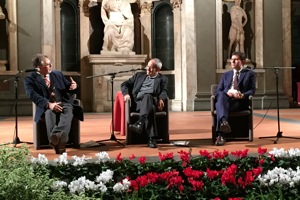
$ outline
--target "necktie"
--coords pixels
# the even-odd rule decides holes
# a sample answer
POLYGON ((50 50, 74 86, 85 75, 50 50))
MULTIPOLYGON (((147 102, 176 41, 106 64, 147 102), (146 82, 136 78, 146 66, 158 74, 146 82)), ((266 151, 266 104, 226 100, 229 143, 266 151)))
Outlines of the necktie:
POLYGON ((45 75, 47 76, 44 76, 45 83, 49 89, 50 87, 50 82, 49 75, 45 75))
POLYGON ((239 90, 238 83, 238 79, 239 73, 238 70, 235 74, 233 84, 233 89, 238 90, 239 90))

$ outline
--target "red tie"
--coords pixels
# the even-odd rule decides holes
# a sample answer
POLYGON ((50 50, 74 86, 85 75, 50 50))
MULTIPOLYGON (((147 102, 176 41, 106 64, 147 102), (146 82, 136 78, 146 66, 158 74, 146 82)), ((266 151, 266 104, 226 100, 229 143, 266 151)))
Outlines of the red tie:
POLYGON ((50 82, 49 75, 45 75, 47 76, 44 76, 45 83, 49 89, 50 87, 50 82))

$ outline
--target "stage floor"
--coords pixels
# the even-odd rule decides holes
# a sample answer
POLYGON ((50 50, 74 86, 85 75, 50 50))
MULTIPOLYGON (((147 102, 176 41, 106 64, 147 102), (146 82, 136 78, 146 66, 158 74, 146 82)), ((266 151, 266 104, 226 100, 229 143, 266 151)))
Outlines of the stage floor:
MULTIPOLYGON (((211 140, 211 118, 210 111, 180 112, 170 112, 170 141, 190 141, 189 147, 179 146, 175 146, 171 144, 159 144, 157 149, 148 148, 146 144, 136 145, 127 145, 124 147, 113 141, 108 141, 101 143, 105 145, 94 147, 86 147, 94 141, 109 139, 111 134, 110 131, 111 113, 85 113, 85 121, 81 123, 81 141, 82 147, 79 149, 67 148, 68 158, 75 155, 80 156, 90 156, 94 158, 96 153, 103 151, 108 152, 111 158, 115 158, 120 153, 122 158, 129 158, 133 153, 136 157, 143 156, 158 156, 159 151, 163 154, 171 152, 177 155, 180 150, 189 151, 191 147, 193 155, 198 155, 199 150, 208 150, 209 152, 226 149, 230 152, 232 151, 248 149, 250 153, 256 153, 258 147, 267 148, 269 152, 274 148, 282 148, 287 149, 300 147, 300 117, 299 109, 284 109, 280 110, 280 129, 283 133, 283 136, 299 137, 299 139, 280 138, 277 144, 273 143, 278 131, 277 110, 274 109, 270 110, 254 110, 254 138, 253 142, 245 141, 234 141, 228 142, 223 146, 213 146, 211 140), (260 139, 257 137, 274 136, 274 139, 260 139)), ((15 116, 10 117, 0 117, 0 144, 11 143, 15 137, 15 116)), ((33 125, 31 116, 20 116, 18 119, 18 137, 23 142, 33 142, 33 125)), ((32 144, 28 144, 31 154, 36 157, 39 154, 45 154, 49 160, 59 157, 57 156, 52 149, 47 149, 35 150, 32 144)), ((121 136, 118 132, 115 132, 116 138, 121 142, 125 142, 125 136, 121 136)), ((20 147, 21 143, 15 146, 20 147)))

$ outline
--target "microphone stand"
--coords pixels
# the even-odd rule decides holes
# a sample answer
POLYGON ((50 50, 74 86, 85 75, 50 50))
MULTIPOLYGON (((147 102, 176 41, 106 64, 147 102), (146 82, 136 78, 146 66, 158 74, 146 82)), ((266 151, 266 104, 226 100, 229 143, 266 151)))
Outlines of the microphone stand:
POLYGON ((300 139, 300 138, 296 137, 287 136, 283 136, 283 132, 280 129, 280 122, 279 105, 279 93, 278 89, 279 79, 279 69, 295 69, 295 67, 272 67, 268 68, 261 68, 264 69, 273 69, 276 76, 276 91, 277 109, 277 117, 278 127, 278 131, 276 135, 276 136, 259 137, 259 139, 270 138, 276 138, 276 141, 275 139, 274 144, 278 144, 277 143, 280 137, 281 138, 285 138, 296 139, 300 139))
POLYGON ((111 125, 111 135, 109 139, 97 141, 96 142, 101 144, 101 142, 110 141, 114 141, 123 146, 124 148, 125 144, 120 142, 116 137, 114 133, 114 111, 113 88, 113 82, 116 75, 119 74, 123 73, 132 72, 139 70, 142 70, 140 69, 133 69, 129 70, 116 72, 100 75, 90 76, 86 77, 87 79, 92 78, 94 78, 104 76, 110 76, 111 92, 111 125))
POLYGON ((24 71, 20 71, 14 76, 16 77, 12 77, 3 81, 4 82, 10 81, 14 79, 14 84, 15 100, 14 108, 15 110, 15 136, 13 140, 14 147, 16 147, 17 144, 23 143, 30 144, 34 144, 31 142, 24 142, 19 139, 18 134, 18 87, 19 77, 24 71))

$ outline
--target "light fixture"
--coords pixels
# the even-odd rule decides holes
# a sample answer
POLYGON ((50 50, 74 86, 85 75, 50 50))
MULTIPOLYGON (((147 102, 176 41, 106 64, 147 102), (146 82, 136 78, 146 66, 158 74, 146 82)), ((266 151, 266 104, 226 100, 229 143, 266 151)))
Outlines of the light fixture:
POLYGON ((5 16, 2 10, 2 7, 0 5, 0 19, 5 19, 5 16))

